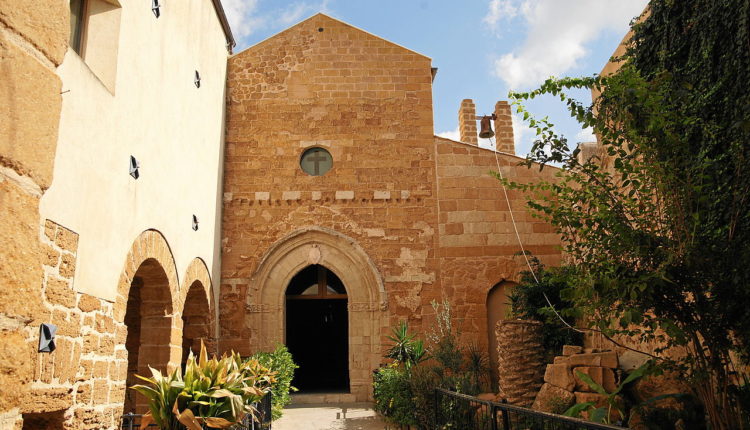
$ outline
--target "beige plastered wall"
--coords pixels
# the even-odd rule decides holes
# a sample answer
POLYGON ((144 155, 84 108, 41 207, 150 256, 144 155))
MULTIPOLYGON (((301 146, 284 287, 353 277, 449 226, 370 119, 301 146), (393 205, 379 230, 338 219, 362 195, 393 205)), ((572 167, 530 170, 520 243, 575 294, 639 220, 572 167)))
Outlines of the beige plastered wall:
POLYGON ((83 59, 69 48, 57 72, 62 81, 62 108, 52 185, 40 202, 41 219, 52 219, 79 234, 78 261, 73 289, 112 301, 116 296, 118 279, 133 241, 146 229, 156 229, 164 235, 174 255, 178 276, 182 277, 193 258, 202 258, 210 270, 218 266, 217 240, 223 148, 224 98, 227 53, 225 36, 210 0, 164 1, 158 20, 152 13, 149 2, 138 0, 121 0, 116 70, 107 70, 108 76, 114 76, 114 85, 105 85, 87 63, 94 64, 94 58, 83 59), (129 161, 131 154, 141 163, 140 178, 136 180, 129 175, 129 161), (202 77, 200 89, 193 84, 196 69, 202 77), (199 231, 191 230, 193 214, 199 218, 199 231))

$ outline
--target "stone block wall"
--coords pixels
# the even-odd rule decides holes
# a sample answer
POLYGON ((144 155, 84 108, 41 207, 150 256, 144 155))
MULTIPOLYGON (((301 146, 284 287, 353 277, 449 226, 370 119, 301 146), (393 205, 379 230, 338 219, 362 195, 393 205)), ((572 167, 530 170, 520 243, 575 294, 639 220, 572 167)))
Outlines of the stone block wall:
MULTIPOLYGON (((0 217, 3 221, 0 227, 0 318, 0 397, 0 428, 13 428, 21 426, 21 410, 33 401, 30 392, 36 375, 33 351, 26 328, 40 322, 43 314, 48 311, 42 300, 43 271, 42 264, 48 257, 39 235, 39 200, 51 182, 61 104, 61 83, 55 72, 64 55, 69 31, 67 3, 54 0, 20 3, 4 0, 0 4, 0 67, 3 77, 0 87, 0 217), (37 25, 39 16, 51 17, 37 25)), ((70 371, 60 369, 57 377, 70 378, 70 371)), ((64 345, 71 355, 75 349, 64 345)))
MULTIPOLYGON (((521 158, 435 136, 438 219, 438 244, 437 253, 440 263, 439 275, 445 296, 454 303, 456 314, 463 316, 464 332, 469 342, 475 342, 484 348, 488 347, 488 338, 495 335, 487 331, 487 296, 492 287, 502 281, 518 282, 521 271, 527 270, 523 257, 513 255, 521 251, 514 229, 508 202, 499 181, 490 173, 500 170, 505 178, 518 182, 528 182, 542 180, 553 180, 556 169, 548 167, 541 171, 518 165, 521 158)), ((526 206, 526 197, 519 191, 508 190, 507 194, 524 248, 547 265, 557 265, 561 262, 560 239, 550 225, 532 216, 526 206)))
POLYGON ((616 388, 619 381, 616 372, 618 368, 618 356, 614 351, 585 348, 579 346, 565 345, 563 349, 563 355, 556 357, 553 363, 547 365, 544 376, 544 383, 534 401, 532 409, 561 414, 574 404, 592 402, 598 407, 607 406, 607 396, 598 393, 583 380, 579 377, 578 372, 586 375, 608 392, 613 392, 616 388))

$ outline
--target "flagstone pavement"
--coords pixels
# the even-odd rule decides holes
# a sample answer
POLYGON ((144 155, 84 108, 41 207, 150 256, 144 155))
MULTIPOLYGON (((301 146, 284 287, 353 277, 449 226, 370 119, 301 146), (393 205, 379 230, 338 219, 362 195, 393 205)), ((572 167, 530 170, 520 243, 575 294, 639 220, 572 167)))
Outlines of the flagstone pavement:
POLYGON ((293 404, 286 407, 282 417, 273 423, 273 430, 384 430, 389 429, 380 416, 374 411, 372 403, 335 403, 293 404))

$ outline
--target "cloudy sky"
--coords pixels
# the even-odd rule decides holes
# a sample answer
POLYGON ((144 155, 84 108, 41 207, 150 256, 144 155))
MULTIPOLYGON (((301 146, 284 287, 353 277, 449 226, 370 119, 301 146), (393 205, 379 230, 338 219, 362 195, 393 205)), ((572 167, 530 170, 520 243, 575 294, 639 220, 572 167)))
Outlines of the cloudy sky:
MULTIPOLYGON (((439 70, 433 89, 435 133, 457 139, 457 112, 461 99, 474 98, 478 114, 491 114, 496 100, 505 100, 509 90, 532 90, 550 76, 583 76, 599 72, 627 31, 629 21, 643 10, 648 0, 331 0, 222 0, 237 42, 236 53, 318 12, 322 12, 428 56, 439 70)), ((558 131, 572 142, 592 140, 592 136, 569 118, 561 104, 551 97, 529 103, 528 108, 537 116, 549 116, 558 131)), ((518 120, 513 123, 516 130, 516 152, 525 156, 533 140, 533 134, 518 120)), ((591 97, 585 92, 578 92, 577 96, 588 101, 591 97)))

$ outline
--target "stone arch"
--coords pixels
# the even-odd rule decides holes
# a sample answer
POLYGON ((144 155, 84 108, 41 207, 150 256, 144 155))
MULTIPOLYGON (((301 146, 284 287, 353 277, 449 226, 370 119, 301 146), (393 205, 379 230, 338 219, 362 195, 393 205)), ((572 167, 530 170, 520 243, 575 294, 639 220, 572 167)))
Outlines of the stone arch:
MULTIPOLYGON (((136 238, 126 258, 125 264, 119 280, 113 315, 118 328, 119 338, 117 349, 123 348, 127 358, 128 368, 125 377, 126 386, 135 383, 134 374, 149 375, 148 366, 154 367, 163 371, 168 370, 179 364, 181 348, 181 332, 178 325, 179 315, 176 304, 179 292, 179 282, 172 252, 166 240, 161 233, 155 230, 146 230, 136 238)), ((134 410, 144 413, 146 409, 144 400, 131 396, 121 399, 111 399, 116 402, 123 401, 127 412, 134 410)), ((124 396, 133 390, 124 390, 124 396)))
POLYGON ((277 343, 285 341, 285 291, 292 277, 307 265, 316 264, 324 266, 336 273, 347 288, 348 297, 349 339, 349 368, 350 390, 357 401, 364 401, 370 397, 373 370, 380 362, 380 342, 384 312, 387 306, 387 300, 382 278, 369 256, 353 239, 335 231, 320 227, 308 227, 296 231, 277 241, 264 255, 250 281, 246 307, 247 311, 246 326, 256 328, 256 335, 251 336, 251 348, 269 350, 277 343))
POLYGON ((180 326, 182 330, 182 362, 186 361, 189 348, 196 353, 200 350, 200 342, 203 341, 209 353, 216 353, 216 340, 213 317, 215 308, 213 297, 213 286, 207 266, 201 258, 196 258, 191 261, 186 271, 179 293, 177 307, 181 313, 180 326))

